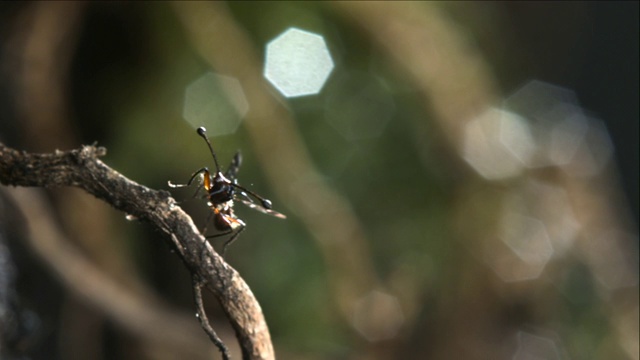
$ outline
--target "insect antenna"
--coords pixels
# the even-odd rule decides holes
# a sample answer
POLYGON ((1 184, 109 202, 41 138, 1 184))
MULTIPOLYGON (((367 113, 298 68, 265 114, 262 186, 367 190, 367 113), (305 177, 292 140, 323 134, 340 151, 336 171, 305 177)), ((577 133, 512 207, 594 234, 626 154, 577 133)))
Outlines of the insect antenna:
POLYGON ((220 168, 215 151, 214 151, 212 146, 209 140, 206 135, 206 128, 200 126, 197 130, 198 135, 199 135, 204 139, 208 146, 212 155, 216 167, 216 171, 219 173, 220 172, 220 168))

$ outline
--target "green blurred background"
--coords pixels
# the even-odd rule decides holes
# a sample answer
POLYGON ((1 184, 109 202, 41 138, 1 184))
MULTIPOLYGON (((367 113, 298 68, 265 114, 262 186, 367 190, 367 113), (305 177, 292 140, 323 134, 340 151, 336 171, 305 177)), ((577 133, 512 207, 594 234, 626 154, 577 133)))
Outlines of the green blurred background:
MULTIPOLYGON (((211 138, 224 167, 238 149, 244 156, 239 182, 273 201, 275 209, 289 216, 285 222, 238 205, 236 212, 249 226, 227 253, 227 260, 244 277, 262 306, 279 359, 638 359, 638 2, 472 2, 404 3, 242 2, 220 3, 102 2, 91 3, 31 2, 0 4, 0 141, 15 148, 39 152, 70 149, 95 142, 109 150, 103 161, 131 179, 155 189, 168 189, 167 181, 182 182, 202 166, 214 167, 206 147, 183 116, 186 88, 209 71, 239 80, 249 108, 236 132, 211 138), (553 104, 569 104, 585 115, 587 132, 569 163, 537 165, 516 162, 501 149, 510 133, 495 133, 482 116, 490 108, 507 109, 526 84, 542 85, 530 101, 532 108, 547 95, 553 104), (292 26, 323 36, 336 66, 319 94, 286 99, 262 76, 267 43, 292 26), (510 175, 488 176, 477 167, 499 168, 511 161, 510 175), (479 165, 470 159, 476 155, 488 163, 479 165)), ((184 341, 158 341, 157 329, 137 330, 113 314, 124 304, 99 304, 64 280, 47 258, 29 247, 23 217, 3 194, 1 205, 0 357, 8 359, 130 359, 219 358, 195 319, 189 272, 158 233, 76 189, 49 189, 39 196, 47 200, 52 219, 73 249, 126 292, 147 304, 157 318, 181 319, 164 331, 184 335, 184 341)), ((204 298, 212 324, 239 359, 232 330, 213 297, 204 298)), ((200 228, 209 210, 188 190, 171 191, 200 228)), ((542 153, 550 121, 519 113, 528 122, 529 136, 542 153)), ((215 122, 202 124, 215 133, 215 122)))

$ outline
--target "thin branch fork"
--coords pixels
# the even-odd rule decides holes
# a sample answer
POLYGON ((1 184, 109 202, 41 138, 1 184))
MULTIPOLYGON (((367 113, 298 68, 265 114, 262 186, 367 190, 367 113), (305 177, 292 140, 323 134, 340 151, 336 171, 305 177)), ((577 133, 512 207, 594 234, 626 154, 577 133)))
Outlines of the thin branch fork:
POLYGON ((127 178, 97 159, 107 153, 104 147, 86 146, 70 151, 41 154, 34 154, 9 148, 0 142, 0 183, 5 185, 45 187, 74 186, 82 189, 129 215, 151 224, 168 239, 192 275, 194 287, 194 293, 198 308, 198 316, 204 329, 226 358, 228 354, 224 345, 217 344, 213 337, 217 337, 210 326, 205 326, 206 316, 203 311, 200 295, 201 288, 206 288, 215 295, 233 326, 245 359, 274 359, 274 353, 267 325, 259 305, 248 286, 235 270, 225 262, 199 232, 192 220, 177 204, 167 191, 150 189, 127 178))

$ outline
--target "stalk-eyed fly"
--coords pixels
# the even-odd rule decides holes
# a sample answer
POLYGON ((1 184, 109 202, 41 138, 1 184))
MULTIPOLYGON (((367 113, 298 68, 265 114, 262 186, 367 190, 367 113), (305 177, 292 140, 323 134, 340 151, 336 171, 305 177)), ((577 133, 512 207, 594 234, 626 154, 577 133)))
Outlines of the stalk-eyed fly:
POLYGON ((239 185, 236 177, 242 161, 240 152, 236 153, 224 175, 221 171, 216 154, 208 138, 204 127, 199 127, 196 132, 204 139, 208 146, 216 167, 215 173, 210 172, 208 168, 204 167, 194 173, 186 184, 173 184, 169 181, 169 186, 173 188, 183 187, 191 185, 195 179, 202 175, 202 181, 195 192, 194 198, 203 187, 207 193, 202 197, 207 199, 207 203, 212 212, 209 216, 202 232, 208 239, 221 236, 230 235, 229 239, 223 245, 223 257, 227 248, 245 228, 246 224, 235 215, 233 208, 235 200, 239 201, 251 208, 285 220, 286 216, 272 209, 271 201, 239 185), (221 233, 210 236, 206 235, 206 226, 212 219, 215 227, 221 233))

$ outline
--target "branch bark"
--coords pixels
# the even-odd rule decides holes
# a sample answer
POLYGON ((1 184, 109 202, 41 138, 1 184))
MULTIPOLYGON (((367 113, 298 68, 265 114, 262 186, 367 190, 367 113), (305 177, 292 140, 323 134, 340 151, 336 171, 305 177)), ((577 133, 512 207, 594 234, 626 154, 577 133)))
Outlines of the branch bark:
POLYGON ((65 152, 59 151, 47 154, 35 154, 15 150, 0 143, 0 181, 3 185, 46 187, 75 186, 84 190, 123 212, 140 220, 151 224, 168 239, 194 278, 199 280, 199 284, 211 291, 220 303, 234 329, 245 359, 274 359, 274 353, 268 329, 261 308, 248 286, 235 270, 228 265, 224 261, 200 233, 189 216, 179 207, 167 191, 150 189, 127 178, 105 164, 97 158, 106 154, 106 148, 89 146, 65 152))

